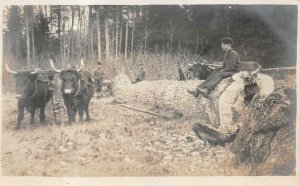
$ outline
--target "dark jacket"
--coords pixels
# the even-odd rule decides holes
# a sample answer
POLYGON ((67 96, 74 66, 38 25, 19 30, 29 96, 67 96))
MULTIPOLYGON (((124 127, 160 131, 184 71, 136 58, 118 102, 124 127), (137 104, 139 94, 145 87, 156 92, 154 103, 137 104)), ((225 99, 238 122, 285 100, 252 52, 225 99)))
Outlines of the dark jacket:
POLYGON ((219 71, 222 72, 228 72, 237 71, 238 66, 240 65, 240 61, 239 54, 235 51, 233 49, 229 49, 225 54, 223 60, 223 68, 219 71))
POLYGON ((230 49, 225 53, 223 61, 223 68, 222 68, 217 72, 212 74, 208 77, 206 81, 199 85, 198 84, 198 88, 206 88, 210 91, 214 89, 214 88, 221 80, 231 76, 235 73, 238 72, 238 67, 240 66, 240 62, 239 55, 237 52, 232 49, 230 49))

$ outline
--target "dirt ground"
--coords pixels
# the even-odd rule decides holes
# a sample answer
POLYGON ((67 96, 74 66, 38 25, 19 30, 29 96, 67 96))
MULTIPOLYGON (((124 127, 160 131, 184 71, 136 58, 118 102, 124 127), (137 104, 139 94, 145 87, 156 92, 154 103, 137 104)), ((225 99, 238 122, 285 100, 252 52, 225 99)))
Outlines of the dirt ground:
MULTIPOLYGON (((3 96, 3 118, 1 148, 1 157, 2 174, 6 176, 90 176, 94 177, 101 176, 205 176, 212 175, 216 176, 231 175, 249 175, 249 168, 245 166, 234 163, 233 154, 229 152, 228 147, 216 146, 211 146, 197 137, 192 130, 193 121, 184 117, 168 120, 140 112, 127 109, 119 106, 112 97, 104 97, 100 99, 93 97, 90 107, 92 122, 82 124, 66 125, 67 117, 64 109, 61 114, 64 116, 62 125, 55 125, 50 102, 47 107, 47 119, 48 123, 45 127, 39 125, 37 114, 35 128, 29 126, 29 116, 27 112, 21 126, 21 130, 14 130, 17 113, 17 101, 12 93, 3 96)), ((128 105, 160 113, 169 114, 162 110, 138 103, 126 103, 128 105)))

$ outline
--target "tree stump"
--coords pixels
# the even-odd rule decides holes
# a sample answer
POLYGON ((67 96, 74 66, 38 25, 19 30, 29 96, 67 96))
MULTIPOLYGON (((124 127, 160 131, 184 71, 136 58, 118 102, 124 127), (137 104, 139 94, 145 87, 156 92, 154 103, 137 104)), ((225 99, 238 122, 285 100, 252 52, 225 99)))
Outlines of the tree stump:
POLYGON ((254 175, 291 175, 295 168, 296 159, 295 158, 295 120, 296 116, 294 103, 287 105, 286 101, 282 95, 274 91, 271 95, 259 96, 254 97, 244 114, 244 122, 237 136, 231 145, 231 151, 235 153, 239 161, 250 165, 254 168, 252 170, 254 175))

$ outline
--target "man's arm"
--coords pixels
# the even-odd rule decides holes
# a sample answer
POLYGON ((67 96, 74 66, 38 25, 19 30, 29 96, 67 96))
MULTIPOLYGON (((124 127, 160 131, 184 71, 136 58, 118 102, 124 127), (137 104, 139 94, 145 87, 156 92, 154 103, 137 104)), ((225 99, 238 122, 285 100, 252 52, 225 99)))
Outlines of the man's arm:
POLYGON ((239 56, 236 52, 232 53, 231 53, 226 60, 225 62, 224 60, 224 68, 219 71, 221 72, 226 72, 235 71, 237 69, 237 65, 240 61, 239 56))

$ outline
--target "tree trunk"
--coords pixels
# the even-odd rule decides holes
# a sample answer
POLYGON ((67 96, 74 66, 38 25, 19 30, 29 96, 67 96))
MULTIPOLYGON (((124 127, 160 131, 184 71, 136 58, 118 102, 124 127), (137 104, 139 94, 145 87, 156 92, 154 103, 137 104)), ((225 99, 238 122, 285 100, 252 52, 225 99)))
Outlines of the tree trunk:
POLYGON ((109 15, 106 15, 105 20, 105 39, 106 43, 105 41, 106 47, 106 58, 108 59, 110 56, 110 42, 109 27, 108 18, 107 16, 109 15))
POLYGON ((146 55, 147 47, 147 39, 148 35, 147 28, 147 10, 146 12, 145 15, 146 13, 145 18, 145 25, 144 29, 145 33, 144 44, 144 52, 146 55))
POLYGON ((48 14, 47 5, 45 5, 44 8, 44 12, 45 12, 44 14, 47 18, 48 16, 47 12, 48 14))
POLYGON ((197 31, 196 44, 196 52, 195 52, 197 55, 198 51, 198 46, 199 42, 198 31, 197 31))
POLYGON ((27 58, 26 62, 28 67, 30 66, 30 59, 31 55, 30 54, 30 35, 29 20, 29 7, 28 5, 24 7, 25 21, 26 38, 26 60, 27 58))
POLYGON ((72 14, 71 17, 72 15, 71 22, 71 30, 70 43, 70 47, 69 45, 70 49, 69 57, 70 59, 70 63, 73 59, 74 49, 74 44, 73 40, 74 36, 74 26, 75 12, 76 8, 75 10, 76 7, 73 5, 71 5, 71 10, 72 14))
POLYGON ((230 35, 230 25, 229 12, 232 10, 228 7, 230 6, 225 6, 225 10, 226 16, 225 15, 226 19, 226 33, 229 38, 230 35))
POLYGON ((82 26, 81 21, 82 23, 81 13, 81 9, 79 5, 78 10, 78 20, 79 32, 77 38, 78 47, 78 51, 77 60, 79 61, 81 57, 81 51, 82 53, 81 48, 81 31, 82 27, 81 29, 82 26))
POLYGON ((132 60, 133 54, 133 50, 134 40, 134 36, 135 24, 134 19, 132 23, 132 28, 131 41, 131 55, 130 53, 131 57, 131 61, 132 60))
POLYGON ((115 34, 116 32, 115 39, 115 56, 117 59, 118 53, 118 49, 119 45, 118 43, 119 39, 118 41, 119 37, 119 16, 117 8, 115 11, 116 16, 115 14, 116 18, 116 23, 115 34))
POLYGON ((93 42, 92 34, 93 36, 92 31, 93 24, 92 19, 92 6, 89 6, 89 17, 88 19, 89 23, 88 34, 89 32, 88 36, 88 40, 89 46, 88 44, 89 48, 88 46, 89 54, 89 59, 91 60, 93 57, 93 51, 92 40, 93 42))
POLYGON ((18 58, 19 60, 18 55, 18 44, 19 40, 17 37, 15 45, 15 57, 16 61, 19 61, 18 58))
POLYGON ((115 32, 114 25, 110 26, 112 27, 111 31, 110 40, 110 52, 112 55, 116 52, 114 50, 115 48, 115 40, 114 42, 115 36, 115 32))
POLYGON ((62 6, 58 5, 58 10, 59 8, 58 13, 58 30, 57 31, 59 36, 60 46, 60 56, 62 59, 63 54, 62 50, 63 46, 62 45, 61 30, 61 7, 62 6))
POLYGON ((122 16, 120 21, 121 21, 120 35, 119 49, 119 50, 120 55, 122 50, 122 46, 123 32, 123 25, 124 23, 122 18, 122 16))
POLYGON ((75 10, 75 6, 73 5, 71 5, 71 30, 73 30, 74 26, 75 10))
POLYGON ((62 27, 63 25, 62 31, 63 35, 62 36, 62 45, 63 59, 64 63, 66 63, 66 51, 65 51, 66 49, 65 45, 66 47, 66 35, 64 34, 65 32, 65 21, 62 20, 62 27))
POLYGON ((99 6, 96 12, 96 19, 97 31, 98 45, 97 44, 98 48, 98 60, 99 62, 103 59, 100 58, 102 58, 102 54, 101 41, 101 35, 100 20, 99 18, 100 14, 99 16, 100 12, 100 6, 99 6))
MULTIPOLYGON (((88 59, 88 52, 89 54, 88 48, 89 50, 88 41, 88 37, 84 37, 84 41, 83 39, 84 43, 83 41, 84 47, 82 47, 86 49, 85 50, 83 53, 84 53, 84 57, 85 55, 88 59)), ((87 25, 86 27, 86 21, 83 21, 83 30, 86 30, 87 25)))
POLYGON ((172 52, 172 48, 173 44, 172 46, 173 42, 173 38, 172 25, 172 21, 170 18, 170 46, 169 51, 172 52))
POLYGON ((127 17, 126 28, 125 43, 125 61, 127 61, 127 56, 128 48, 127 50, 128 46, 128 34, 129 24, 129 20, 127 17))
POLYGON ((35 65, 36 60, 35 62, 35 46, 34 41, 35 43, 34 36, 34 32, 33 23, 31 28, 32 30, 32 61, 35 65))

